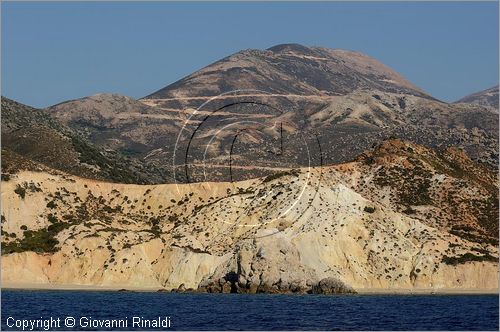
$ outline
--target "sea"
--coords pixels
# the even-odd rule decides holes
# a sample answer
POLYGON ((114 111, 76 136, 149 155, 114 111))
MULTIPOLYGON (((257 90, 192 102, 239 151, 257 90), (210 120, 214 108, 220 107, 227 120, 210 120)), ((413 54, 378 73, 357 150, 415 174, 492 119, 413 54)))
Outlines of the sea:
POLYGON ((484 330, 499 330, 499 295, 323 295, 213 294, 146 292, 11 290, 1 290, 1 330, 99 330, 103 331, 118 330, 484 330))

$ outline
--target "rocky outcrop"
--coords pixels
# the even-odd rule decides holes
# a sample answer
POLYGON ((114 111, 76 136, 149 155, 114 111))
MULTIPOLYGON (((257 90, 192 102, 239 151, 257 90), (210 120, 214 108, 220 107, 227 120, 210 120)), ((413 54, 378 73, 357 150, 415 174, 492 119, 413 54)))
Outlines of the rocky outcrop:
POLYGON ((315 294, 346 294, 355 293, 355 291, 349 286, 339 280, 335 278, 329 277, 330 278, 325 278, 319 281, 317 284, 313 285, 311 292, 315 294))

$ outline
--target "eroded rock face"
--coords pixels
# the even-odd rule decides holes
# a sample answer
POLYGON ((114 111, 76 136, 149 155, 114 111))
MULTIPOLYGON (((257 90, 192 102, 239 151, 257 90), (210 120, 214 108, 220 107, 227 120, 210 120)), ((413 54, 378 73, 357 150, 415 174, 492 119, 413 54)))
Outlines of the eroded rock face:
POLYGON ((210 183, 142 186, 107 183, 41 172, 20 172, 2 183, 2 283, 8 287, 55 287, 131 289, 253 293, 336 293, 374 291, 493 291, 498 289, 498 239, 493 233, 498 221, 494 205, 469 216, 470 205, 498 200, 495 177, 488 169, 478 168, 468 160, 463 163, 468 171, 464 173, 455 161, 464 158, 441 159, 424 148, 400 142, 388 142, 375 153, 368 153, 354 163, 282 173, 277 176, 232 183, 210 183), (421 197, 400 199, 413 181, 423 186, 421 197), (382 180, 379 175, 382 167, 388 172, 382 180), (451 191, 457 205, 444 194, 451 191), (455 216, 468 216, 457 222, 455 216))
POLYGON ((239 245, 232 257, 223 265, 218 268, 213 275, 201 282, 200 289, 215 292, 256 293, 304 293, 311 290, 311 280, 317 278, 313 270, 304 266, 300 259, 300 253, 287 237, 280 234, 272 236, 245 241, 239 245))
POLYGON ((332 277, 324 278, 318 281, 315 271, 303 267, 300 262, 296 260, 299 256, 298 252, 289 252, 279 249, 279 255, 289 255, 290 259, 288 262, 278 262, 267 259, 258 253, 262 250, 262 246, 257 254, 259 258, 249 255, 247 250, 246 252, 248 261, 242 261, 242 251, 235 256, 237 260, 235 271, 228 272, 223 276, 219 278, 220 271, 225 271, 235 266, 231 262, 213 275, 201 282, 197 291, 215 293, 269 293, 282 294, 299 293, 322 294, 351 294, 356 292, 353 288, 336 278, 332 277), (294 267, 286 271, 284 266, 294 267), (247 269, 243 266, 247 264, 247 269), (271 268, 272 265, 277 268, 271 268), (295 258, 296 262, 292 262, 295 258))

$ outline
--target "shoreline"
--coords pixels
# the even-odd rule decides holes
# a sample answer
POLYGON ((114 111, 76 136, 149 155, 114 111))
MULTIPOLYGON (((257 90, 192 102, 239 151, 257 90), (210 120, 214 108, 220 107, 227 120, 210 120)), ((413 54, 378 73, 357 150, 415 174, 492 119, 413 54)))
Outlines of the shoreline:
MULTIPOLYGON (((170 293, 208 294, 225 294, 223 293, 213 293, 193 291, 183 291, 169 290, 158 287, 117 286, 116 287, 110 286, 83 285, 73 284, 48 284, 26 283, 8 283, 2 282, 1 287, 2 290, 41 290, 64 291, 100 291, 119 292, 147 292, 170 293)), ((430 288, 400 289, 380 289, 366 288, 364 289, 355 289, 356 294, 330 294, 334 295, 499 295, 499 289, 452 289, 448 288, 436 289, 430 288)), ((260 293, 255 295, 264 294, 283 295, 315 295, 304 293, 260 293)), ((250 293, 243 293, 248 294, 254 295, 250 293)))

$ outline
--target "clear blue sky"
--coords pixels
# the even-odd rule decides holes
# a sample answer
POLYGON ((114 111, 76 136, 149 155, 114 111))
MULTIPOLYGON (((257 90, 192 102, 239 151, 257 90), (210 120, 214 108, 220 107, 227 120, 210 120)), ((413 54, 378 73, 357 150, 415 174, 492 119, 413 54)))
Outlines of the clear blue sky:
POLYGON ((102 92, 113 92, 139 98, 165 86, 219 59, 242 49, 253 48, 263 49, 281 43, 299 43, 308 46, 319 46, 356 50, 374 57, 391 67, 420 87, 441 100, 452 101, 467 94, 498 84, 499 63, 498 58, 498 2, 470 3, 396 3, 392 2, 370 3, 181 3, 115 3, 2 3, 2 94, 29 105, 43 107, 66 100, 102 92))

